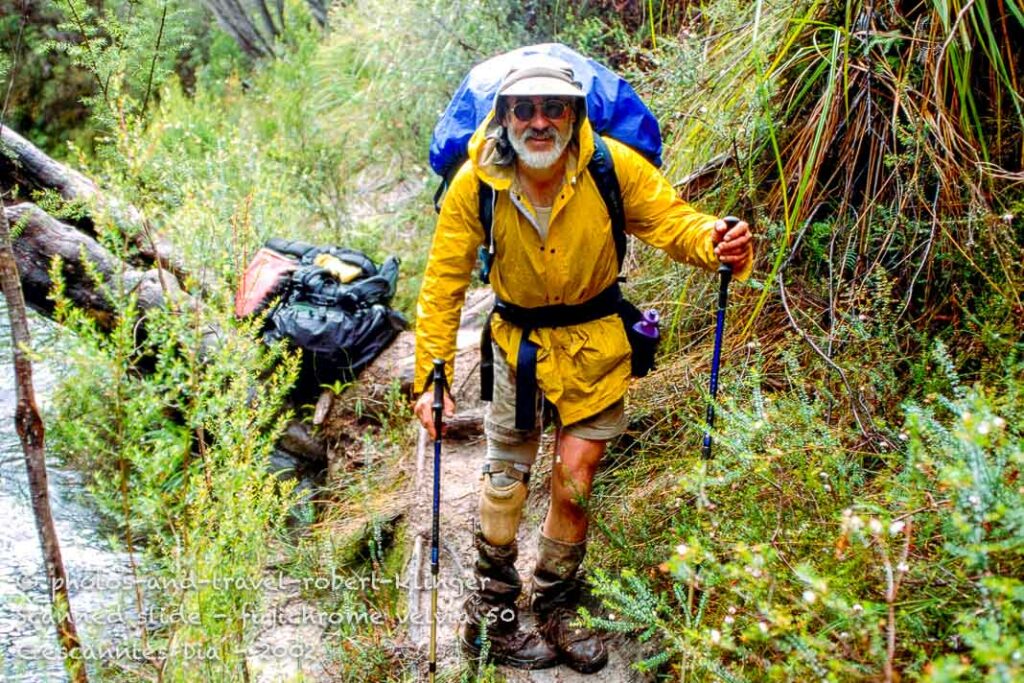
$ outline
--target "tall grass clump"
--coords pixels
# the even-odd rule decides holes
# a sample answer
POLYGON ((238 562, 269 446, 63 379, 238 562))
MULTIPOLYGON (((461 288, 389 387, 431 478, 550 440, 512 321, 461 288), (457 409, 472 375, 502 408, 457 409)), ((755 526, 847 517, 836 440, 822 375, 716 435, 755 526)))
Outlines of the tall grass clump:
MULTIPOLYGON (((689 199, 717 214, 732 212, 754 220, 763 267, 754 278, 757 295, 739 319, 743 335, 750 335, 760 314, 769 313, 768 328, 782 312, 772 292, 788 285, 795 288, 791 312, 820 348, 833 343, 833 322, 857 314, 871 284, 880 277, 892 280, 900 318, 920 328, 955 317, 950 293, 959 289, 957 302, 979 307, 996 298, 1008 301, 1007 314, 1020 319, 1021 259, 1014 221, 1015 187, 1024 161, 1023 98, 1017 75, 1024 64, 1024 16, 1018 3, 900 4, 880 8, 852 3, 737 3, 725 0, 678 14, 679 31, 658 41, 656 49, 636 47, 629 63, 639 90, 648 96, 666 131, 665 171, 689 199)), ((683 311, 692 281, 643 255, 644 295, 683 311)), ((676 315, 674 329, 688 318, 676 315)))

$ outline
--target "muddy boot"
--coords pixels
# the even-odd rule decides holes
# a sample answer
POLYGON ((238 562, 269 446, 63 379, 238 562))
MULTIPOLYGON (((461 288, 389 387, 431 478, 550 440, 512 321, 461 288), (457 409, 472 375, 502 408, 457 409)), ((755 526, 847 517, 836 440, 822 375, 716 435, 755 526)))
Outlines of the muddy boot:
POLYGON ((585 553, 585 541, 577 543, 567 543, 548 538, 541 533, 538 548, 538 559, 532 582, 533 586, 532 608, 540 620, 539 630, 560 655, 563 662, 580 673, 594 673, 606 665, 608 658, 607 648, 597 634, 581 626, 572 626, 573 622, 578 621, 576 606, 582 587, 575 575, 585 553))
POLYGON ((524 631, 519 628, 518 611, 515 601, 521 591, 522 584, 514 565, 517 554, 516 541, 506 546, 495 546, 488 543, 478 533, 476 540, 478 555, 474 573, 479 586, 464 602, 465 621, 460 632, 460 640, 464 653, 477 658, 482 649, 484 632, 488 641, 490 661, 524 669, 537 669, 551 667, 558 663, 558 654, 539 633, 532 631, 524 631))

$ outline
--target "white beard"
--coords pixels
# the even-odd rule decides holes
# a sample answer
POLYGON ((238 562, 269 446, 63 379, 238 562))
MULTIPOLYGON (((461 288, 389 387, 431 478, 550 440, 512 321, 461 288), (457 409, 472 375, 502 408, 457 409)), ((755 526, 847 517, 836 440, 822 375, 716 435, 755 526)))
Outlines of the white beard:
POLYGON ((510 130, 508 135, 510 144, 521 162, 528 168, 540 170, 548 168, 558 161, 571 139, 571 134, 561 135, 557 129, 551 126, 550 130, 555 144, 549 151, 535 152, 528 149, 526 142, 532 135, 532 129, 528 128, 524 130, 521 136, 517 137, 510 130))

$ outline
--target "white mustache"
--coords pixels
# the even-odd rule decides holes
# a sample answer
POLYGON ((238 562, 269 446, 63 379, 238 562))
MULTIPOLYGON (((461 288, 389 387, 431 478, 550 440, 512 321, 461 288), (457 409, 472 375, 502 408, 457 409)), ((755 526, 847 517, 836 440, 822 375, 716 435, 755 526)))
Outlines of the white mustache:
POLYGON ((526 131, 525 139, 549 140, 555 138, 555 133, 552 129, 548 128, 547 129, 541 130, 530 129, 526 131))

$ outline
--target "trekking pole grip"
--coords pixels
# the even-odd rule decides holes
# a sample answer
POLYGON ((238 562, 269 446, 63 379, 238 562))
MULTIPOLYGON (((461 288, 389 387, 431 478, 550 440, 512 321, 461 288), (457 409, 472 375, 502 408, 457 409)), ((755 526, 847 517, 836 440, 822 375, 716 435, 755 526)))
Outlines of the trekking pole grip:
MULTIPOLYGON (((721 283, 718 303, 720 309, 725 307, 724 296, 733 272, 732 265, 720 262, 718 272, 721 277, 721 283)), ((739 218, 730 215, 722 219, 726 225, 727 231, 732 229, 740 222, 739 218)))
POLYGON ((432 405, 435 428, 435 434, 440 438, 444 405, 444 399, 446 387, 445 368, 445 361, 441 359, 433 359, 433 373, 432 382, 434 386, 434 401, 432 405))

